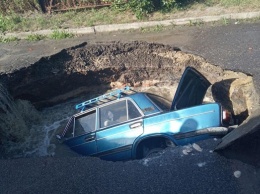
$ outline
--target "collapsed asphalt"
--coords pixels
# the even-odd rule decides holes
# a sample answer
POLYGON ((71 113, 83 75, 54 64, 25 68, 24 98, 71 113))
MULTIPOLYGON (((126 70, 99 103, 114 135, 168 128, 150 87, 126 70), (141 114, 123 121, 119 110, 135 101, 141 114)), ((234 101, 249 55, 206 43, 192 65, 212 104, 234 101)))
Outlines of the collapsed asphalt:
MULTIPOLYGON (((167 151, 160 157, 147 161, 143 160, 120 163, 105 162, 98 159, 85 157, 59 158, 45 158, 5 160, 1 160, 0 169, 1 175, 0 183, 1 193, 116 193, 142 193, 146 192, 159 193, 253 193, 258 193, 260 189, 259 167, 234 159, 228 159, 216 153, 211 153, 211 147, 207 148, 207 143, 200 146, 205 150, 201 152, 194 150, 187 155, 183 154, 183 148, 167 151), (235 171, 242 173, 237 179, 235 171)), ((161 43, 176 46, 186 51, 198 54, 215 64, 225 69, 238 70, 253 75, 256 86, 259 92, 260 74, 260 23, 251 24, 234 24, 226 26, 181 27, 161 32, 152 32, 143 34, 136 32, 87 35, 71 40, 61 40, 56 46, 55 41, 42 41, 35 43, 13 43, 1 46, 1 58, 1 71, 9 71, 6 69, 19 68, 29 65, 38 60, 40 56, 48 56, 64 48, 84 42, 91 43, 97 42, 120 41, 126 42, 136 40, 161 43)), ((254 157, 259 156, 259 148, 255 147, 254 157)), ((244 147, 247 148, 247 142, 244 142, 244 147)), ((251 157, 247 155, 243 157, 251 157)))

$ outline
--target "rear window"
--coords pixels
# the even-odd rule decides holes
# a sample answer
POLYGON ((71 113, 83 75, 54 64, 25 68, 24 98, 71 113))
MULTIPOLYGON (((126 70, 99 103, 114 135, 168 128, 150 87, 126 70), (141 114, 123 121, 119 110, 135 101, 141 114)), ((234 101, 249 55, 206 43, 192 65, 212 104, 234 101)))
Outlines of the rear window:
POLYGON ((64 137, 67 138, 72 138, 74 133, 73 134, 74 124, 75 118, 73 117, 71 117, 65 129, 65 132, 64 137))
POLYGON ((87 133, 91 133, 89 132, 95 131, 96 119, 96 111, 93 111, 86 114, 80 116, 75 119, 75 123, 74 136, 78 136, 87 133))

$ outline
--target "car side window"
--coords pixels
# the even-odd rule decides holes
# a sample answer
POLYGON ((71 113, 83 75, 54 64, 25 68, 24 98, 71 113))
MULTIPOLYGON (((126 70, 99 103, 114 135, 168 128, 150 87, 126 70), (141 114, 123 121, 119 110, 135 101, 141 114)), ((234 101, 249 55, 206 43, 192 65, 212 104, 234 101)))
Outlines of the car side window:
POLYGON ((129 119, 128 117, 129 121, 131 119, 137 118, 143 116, 141 114, 133 103, 133 101, 132 103, 129 99, 128 102, 128 115, 129 119))
POLYGON ((78 136, 83 134, 88 133, 95 131, 96 115, 96 111, 92 111, 88 113, 80 116, 75 119, 75 123, 74 136, 78 136))
POLYGON ((126 121, 127 121, 127 113, 126 104, 126 100, 122 100, 122 101, 117 102, 100 108, 100 128, 108 127, 109 126, 120 123, 126 121))

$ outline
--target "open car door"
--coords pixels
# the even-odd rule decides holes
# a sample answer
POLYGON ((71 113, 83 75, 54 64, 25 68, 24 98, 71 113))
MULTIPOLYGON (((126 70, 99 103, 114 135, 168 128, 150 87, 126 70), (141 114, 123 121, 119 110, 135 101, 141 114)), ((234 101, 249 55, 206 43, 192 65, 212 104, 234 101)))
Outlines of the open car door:
POLYGON ((194 106, 202 104, 205 95, 208 88, 211 84, 204 76, 195 69, 191 67, 187 67, 184 72, 182 76, 171 105, 171 110, 177 110, 194 106))

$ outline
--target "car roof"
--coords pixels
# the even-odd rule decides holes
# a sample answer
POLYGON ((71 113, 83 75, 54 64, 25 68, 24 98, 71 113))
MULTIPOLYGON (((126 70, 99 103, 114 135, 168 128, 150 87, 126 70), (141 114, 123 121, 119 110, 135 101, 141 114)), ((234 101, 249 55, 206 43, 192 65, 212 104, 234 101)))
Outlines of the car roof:
POLYGON ((106 103, 112 100, 118 99, 129 93, 134 92, 129 86, 127 86, 121 89, 117 89, 110 92, 94 98, 80 103, 75 106, 76 109, 80 109, 82 112, 86 107, 87 106, 91 105, 92 106, 96 106, 101 104, 106 103))
POLYGON ((77 117, 88 112, 90 112, 98 108, 109 105, 109 104, 113 104, 113 103, 128 99, 133 101, 139 108, 145 114, 143 115, 153 114, 157 112, 161 112, 162 111, 160 107, 159 107, 148 97, 147 96, 148 93, 144 92, 134 92, 136 93, 128 94, 124 94, 119 98, 114 99, 107 102, 99 103, 94 103, 88 106, 86 105, 85 109, 80 112, 75 114, 74 117, 77 117), (150 107, 154 107, 153 108, 150 112, 146 109, 150 107))

